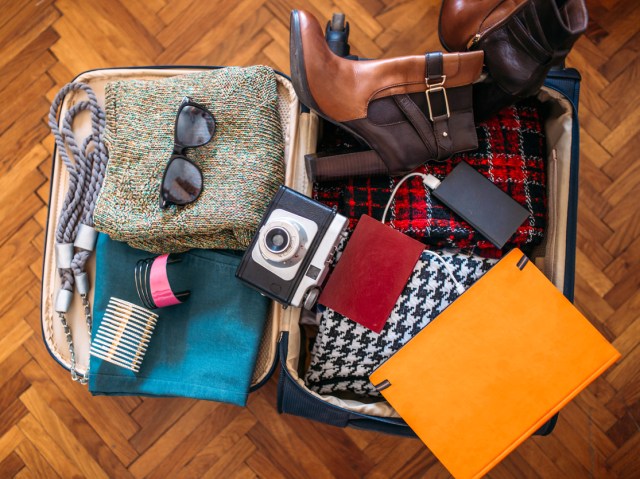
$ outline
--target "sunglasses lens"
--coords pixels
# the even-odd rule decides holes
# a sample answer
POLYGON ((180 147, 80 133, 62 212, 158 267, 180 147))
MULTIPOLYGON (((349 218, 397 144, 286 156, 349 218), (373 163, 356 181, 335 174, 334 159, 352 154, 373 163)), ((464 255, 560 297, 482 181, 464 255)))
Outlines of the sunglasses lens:
POLYGON ((191 105, 186 105, 180 111, 176 125, 176 142, 187 147, 194 147, 204 145, 210 141, 215 131, 215 121, 213 117, 209 112, 191 105))
POLYGON ((201 172, 194 164, 181 157, 176 157, 172 159, 167 167, 162 186, 162 195, 163 203, 167 202, 179 205, 183 205, 188 204, 196 200, 201 193, 203 180, 201 172))

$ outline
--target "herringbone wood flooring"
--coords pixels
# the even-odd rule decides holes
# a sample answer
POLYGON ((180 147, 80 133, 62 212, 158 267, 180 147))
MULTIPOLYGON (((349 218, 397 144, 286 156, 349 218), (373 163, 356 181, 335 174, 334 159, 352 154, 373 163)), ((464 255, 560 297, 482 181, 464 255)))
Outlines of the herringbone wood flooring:
MULTIPOLYGON (((204 1, 200 0, 0 0, 0 20, 0 222, 0 292, 0 477, 267 477, 448 477, 447 472, 420 442, 353 430, 343 430, 276 413, 276 379, 251 396, 247 409, 187 399, 93 398, 76 383, 47 354, 40 335, 39 287, 53 143, 43 118, 56 91, 78 72, 97 67, 164 64, 267 64, 288 72, 288 14, 294 3, 283 0, 204 1)), ((567 63, 582 71, 580 199, 575 303, 623 354, 623 359, 563 410, 555 432, 550 437, 529 439, 490 474, 492 478, 554 477, 640 477, 640 211, 637 206, 640 190, 640 88, 640 4, 635 0, 588 0, 592 19, 588 35, 581 39, 567 63)), ((326 20, 333 11, 344 11, 351 22, 351 41, 356 53, 369 57, 391 56, 439 49, 436 28, 439 1, 358 0, 302 0, 296 3, 326 20)))

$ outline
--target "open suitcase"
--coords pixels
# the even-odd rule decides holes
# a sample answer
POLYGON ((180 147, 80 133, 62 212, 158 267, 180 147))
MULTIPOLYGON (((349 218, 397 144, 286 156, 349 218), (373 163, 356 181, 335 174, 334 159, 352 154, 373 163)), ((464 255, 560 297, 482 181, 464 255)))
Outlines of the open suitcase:
MULTIPOLYGON (((580 75, 574 69, 552 71, 538 97, 547 105, 546 129, 548 146, 548 221, 546 242, 537 249, 534 260, 547 276, 568 299, 573 300, 576 238, 579 150, 577 111, 580 75)), ((253 391, 269 380, 279 363, 278 410, 341 427, 349 426, 412 437, 413 432, 387 403, 368 404, 321 395, 307 389, 298 373, 301 339, 299 321, 301 310, 292 308, 285 309, 274 303, 264 332, 252 381, 253 391)), ((70 369, 70 359, 64 330, 54 310, 55 294, 59 284, 55 263, 54 231, 62 203, 68 177, 56 152, 53 163, 42 287, 42 325, 44 342, 53 358, 64 368, 70 369)), ((286 185, 310 196, 312 186, 307 177, 304 165, 304 155, 315 151, 320 119, 298 102, 290 81, 285 75, 278 75, 279 106, 285 139, 286 185)), ((134 78, 152 79, 193 72, 204 67, 147 67, 87 71, 75 79, 88 83, 103 102, 105 82, 115 79, 134 78)), ((76 348, 78 373, 86 370, 89 357, 89 338, 82 305, 77 295, 67 316, 76 348)), ((63 113, 77 101, 77 93, 70 93, 62 105, 63 113)), ((549 434, 556 422, 553 418, 536 434, 549 434)), ((94 265, 90 262, 88 269, 94 280, 94 265)), ((87 124, 79 126, 81 131, 91 127, 87 124)))
MULTIPOLYGON (((547 235, 544 244, 537 247, 532 259, 545 274, 568 299, 573 300, 576 238, 579 149, 577 113, 580 77, 576 69, 552 70, 539 96, 546 110, 548 214, 547 235)), ((265 328, 252 381, 252 391, 266 383, 279 365, 278 410, 284 412, 342 427, 348 426, 406 436, 414 436, 413 432, 386 402, 372 404, 320 395, 307 389, 298 371, 301 349, 300 309, 292 308, 285 309, 273 302, 265 328)), ((55 227, 63 202, 68 176, 56 151, 54 152, 43 274, 41 313, 44 342, 53 358, 64 368, 71 369, 71 360, 64 329, 54 310, 55 296, 59 283, 55 259, 55 227)), ((291 82, 285 75, 278 74, 279 111, 285 143, 286 185, 307 195, 311 194, 312 186, 305 171, 304 154, 315 152, 321 120, 298 101, 291 82)), ((118 79, 157 79, 215 67, 136 67, 95 70, 82 73, 75 79, 86 83, 95 91, 100 102, 104 101, 105 82, 118 79)), ((89 359, 89 336, 83 307, 77 294, 67 315, 76 351, 76 369, 80 374, 86 371, 89 359)), ((65 96, 60 117, 79 99, 76 91, 65 96)), ((548 435, 553 429, 557 415, 535 433, 548 435)), ((91 130, 88 122, 76 124, 77 136, 82 137, 91 130)), ((94 263, 90 262, 87 267, 93 285, 95 277, 94 263)), ((93 305, 92 291, 89 300, 93 305)))
MULTIPOLYGON (((536 264, 555 285, 571 301, 574 293, 579 153, 579 127, 577 113, 579 93, 580 75, 574 68, 551 71, 538 98, 548 107, 545 125, 547 137, 548 211, 547 237, 544 244, 537 247, 533 258, 536 264)), ((414 436, 413 432, 401 418, 385 403, 365 404, 350 400, 343 400, 329 396, 321 396, 307 389, 297 373, 300 347, 299 329, 295 327, 299 312, 286 310, 283 314, 288 329, 284 329, 279 342, 279 349, 281 369, 278 388, 278 408, 280 412, 292 414, 342 427, 346 426, 406 436, 414 436)), ((316 134, 317 118, 314 113, 303 112, 300 121, 312 137, 316 134)), ((546 435, 552 432, 557 420, 557 414, 534 434, 546 435)))

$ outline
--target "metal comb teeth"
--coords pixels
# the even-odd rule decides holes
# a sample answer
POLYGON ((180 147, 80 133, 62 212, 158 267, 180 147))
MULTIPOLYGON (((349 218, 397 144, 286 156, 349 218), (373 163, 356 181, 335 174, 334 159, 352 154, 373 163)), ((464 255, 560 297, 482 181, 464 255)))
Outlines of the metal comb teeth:
POLYGON ((91 355, 118 366, 128 369, 137 373, 139 370, 157 321, 158 315, 142 307, 111 296, 104 316, 89 350, 91 355))

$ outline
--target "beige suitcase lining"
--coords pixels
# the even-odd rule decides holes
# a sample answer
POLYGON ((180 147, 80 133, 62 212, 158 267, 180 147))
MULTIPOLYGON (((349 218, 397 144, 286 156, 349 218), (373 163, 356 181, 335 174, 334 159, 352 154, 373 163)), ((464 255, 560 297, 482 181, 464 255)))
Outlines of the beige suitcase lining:
MULTIPOLYGON (((570 102, 560 93, 546 87, 539 93, 539 99, 549 106, 546 125, 548 160, 548 223, 545 243, 536 249, 533 260, 562 292, 564 280, 571 152, 573 111, 570 102)), ((278 75, 279 106, 285 140, 286 185, 310 196, 312 186, 305 172, 304 154, 315 151, 319 125, 318 117, 312 113, 300 114, 299 103, 289 80, 278 75)), ((55 155, 56 166, 51 183, 51 196, 44 264, 42 298, 42 324, 46 343, 53 356, 65 367, 69 367, 69 353, 63 329, 53 308, 56 292, 60 285, 55 263, 55 228, 69 177, 57 154, 55 155)), ((278 338, 281 331, 289 331, 288 353, 286 367, 296 381, 306 390, 303 380, 297 374, 300 346, 299 309, 293 308, 284 309, 274 302, 263 335, 252 382, 257 385, 268 376, 276 355, 278 338)), ((199 70, 177 69, 112 69, 87 72, 76 79, 88 83, 94 90, 100 102, 104 102, 104 85, 109 81, 128 78, 151 79, 177 75, 199 70)), ((89 337, 80 300, 77 294, 67 315, 76 348, 77 370, 84 374, 88 365, 89 337)), ((322 400, 355 412, 382 417, 398 417, 397 413, 385 402, 370 404, 307 392, 322 400)), ((74 91, 68 95, 62 106, 62 115, 81 97, 74 91)), ((81 137, 89 133, 90 123, 86 121, 76 125, 77 136, 81 137)), ((87 266, 93 284, 95 264, 92 259, 87 266)), ((93 288, 89 297, 93 305, 93 288)))
MULTIPOLYGON (((51 182, 51 194, 48 217, 47 238, 44 258, 41 318, 45 341, 51 353, 63 366, 70 368, 70 356, 63 328, 54 310, 55 296, 60 286, 60 282, 55 262, 55 230, 67 187, 68 174, 57 152, 55 156, 56 167, 51 182)), ((81 74, 76 80, 87 83, 94 91, 101 105, 104 106, 104 89, 107 82, 115 80, 131 78, 142 79, 158 79, 201 70, 195 69, 153 69, 113 69, 92 71, 81 74)), ((290 81, 281 75, 277 75, 278 83, 279 109, 285 146, 285 161, 287 168, 293 163, 294 153, 294 140, 297 136, 299 116, 299 104, 290 81)), ((67 319, 70 326, 76 351, 77 371, 84 374, 88 366, 90 341, 82 305, 78 295, 74 295, 73 303, 67 315, 67 319)), ((252 384, 256 384, 266 377, 275 358, 277 338, 279 329, 273 319, 273 307, 267 322, 261 344, 252 384)), ((66 97, 62 105, 60 119, 78 101, 84 98, 83 93, 71 92, 66 97)), ((88 117, 79 117, 74 126, 77 137, 81 139, 90 133, 90 122, 88 117)), ((86 267, 93 286, 95 277, 95 261, 93 255, 86 267)), ((93 304, 94 288, 90 288, 90 303, 93 304)))
MULTIPOLYGON (((547 152, 548 178, 547 182, 548 208, 547 230, 545 242, 537 248, 532 256, 536 264, 555 285, 559 290, 563 292, 565 267, 567 224, 571 162, 572 132, 573 110, 570 102, 561 94, 545 86, 538 96, 541 101, 545 103, 548 109, 548 115, 545 121, 545 129, 547 141, 547 152)), ((284 327, 289 331, 287 360, 286 367, 298 384, 314 396, 326 402, 354 412, 380 417, 400 417, 387 402, 368 403, 352 400, 344 400, 328 395, 320 395, 307 389, 297 371, 300 347, 300 330, 296 327, 299 317, 300 310, 288 309, 282 312, 284 327)), ((301 115, 299 137, 303 138, 309 134, 314 139, 317 135, 317 117, 312 113, 301 115)), ((300 192, 311 194, 311 185, 308 184, 302 163, 295 162, 291 166, 300 185, 300 192), (304 181, 299 176, 305 176, 304 181)))

